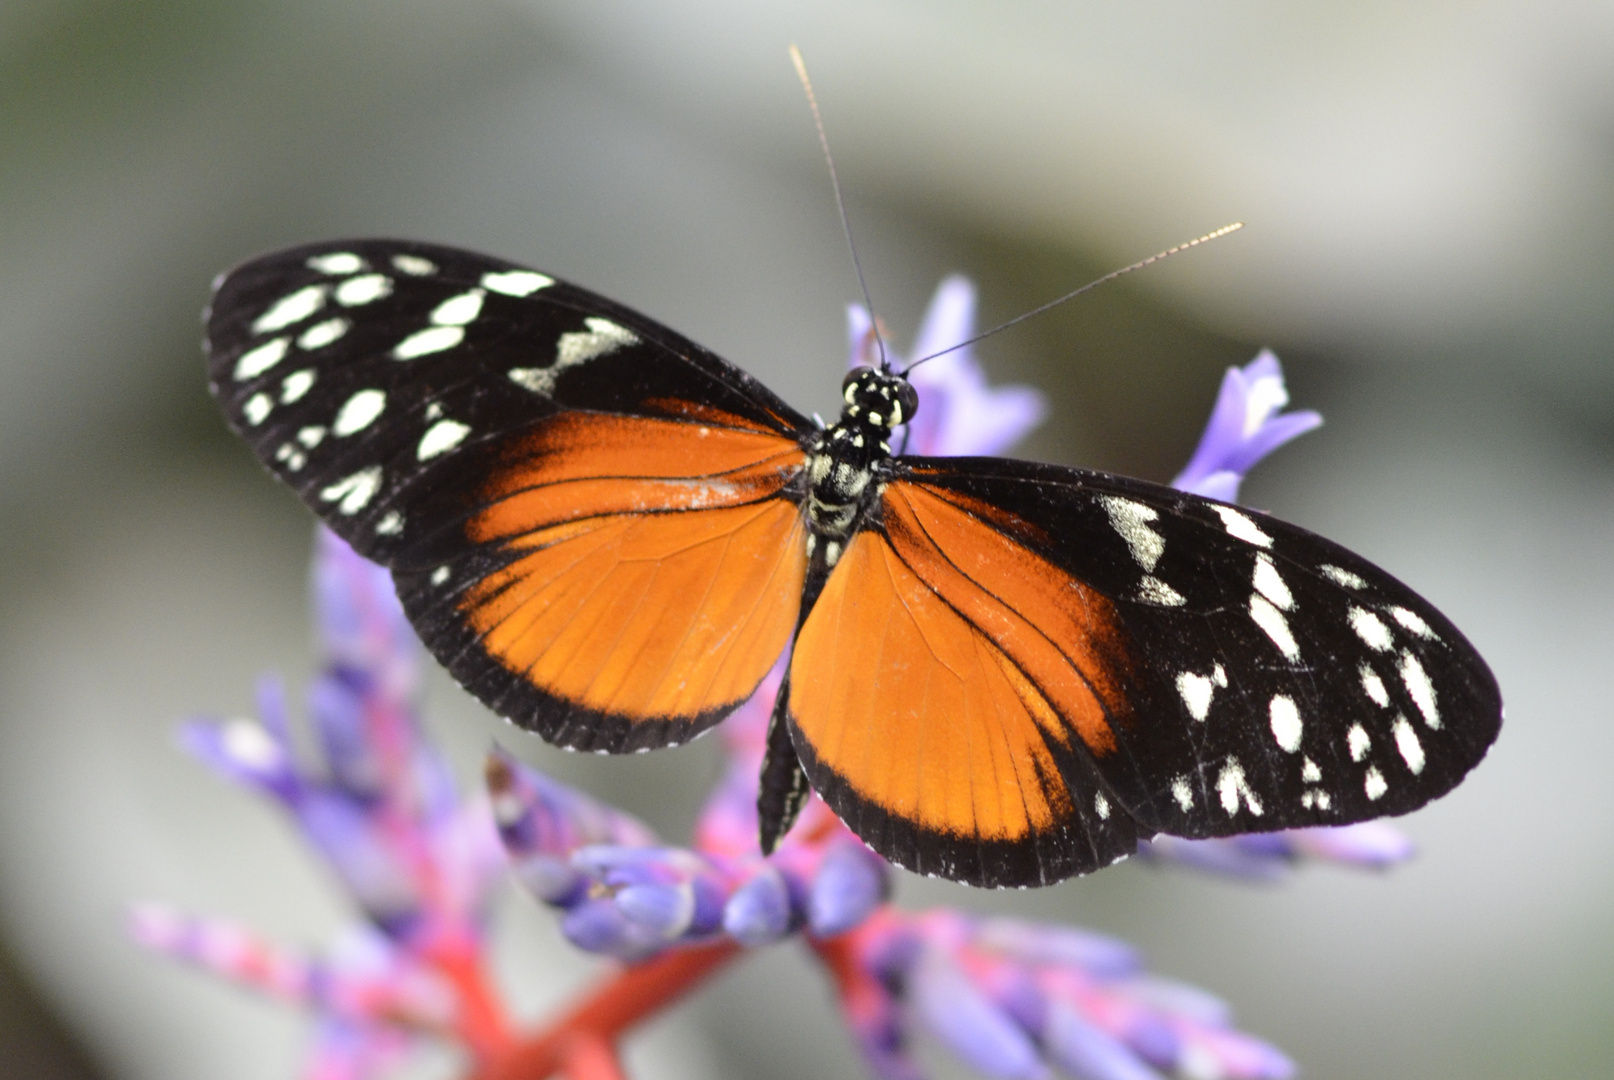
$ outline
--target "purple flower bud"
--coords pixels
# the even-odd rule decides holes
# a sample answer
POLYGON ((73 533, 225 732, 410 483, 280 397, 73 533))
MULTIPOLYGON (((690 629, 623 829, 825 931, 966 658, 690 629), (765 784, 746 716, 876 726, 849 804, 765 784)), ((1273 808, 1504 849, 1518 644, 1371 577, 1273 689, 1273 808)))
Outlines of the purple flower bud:
POLYGON ((773 865, 763 864, 754 876, 731 895, 723 909, 723 930, 739 942, 749 947, 764 945, 780 939, 793 929, 799 920, 792 899, 790 886, 784 874, 773 865))
POLYGON ((847 1018, 865 1060, 878 1080, 924 1080, 924 1072, 910 1054, 904 1029, 895 1006, 877 1016, 847 1018))
POLYGON ((693 882, 674 884, 646 884, 626 886, 615 894, 616 905, 626 917, 652 931, 662 939, 670 941, 680 936, 690 927, 695 915, 696 903, 693 882))
POLYGON ((1228 368, 1211 416, 1199 445, 1186 468, 1173 480, 1173 485, 1183 490, 1225 501, 1236 501, 1242 479, 1255 464, 1279 446, 1323 423, 1320 415, 1310 410, 1278 415, 1289 399, 1277 357, 1269 350, 1263 350, 1254 361, 1242 368, 1228 368))
POLYGON ((512 869, 517 879, 524 888, 541 901, 555 906, 570 907, 582 899, 588 888, 588 878, 572 867, 568 859, 542 854, 532 854, 519 858, 512 858, 512 869))
POLYGON ((1182 1075, 1227 1077, 1242 1080, 1288 1080, 1297 1073, 1293 1061, 1269 1044, 1236 1031, 1199 1028, 1185 1045, 1178 1070, 1182 1075))
POLYGON ((561 930, 565 937, 579 948, 585 951, 631 961, 652 955, 668 943, 653 930, 627 918, 613 901, 607 900, 586 900, 566 912, 561 919, 561 930))
POLYGON ((1367 821, 1345 826, 1296 829, 1287 834, 1296 852, 1304 856, 1340 863, 1377 868, 1383 868, 1408 860, 1416 852, 1412 841, 1390 824, 1382 821, 1367 821))
POLYGON ((274 737, 263 725, 249 719, 237 719, 219 723, 197 721, 184 724, 177 735, 183 748, 219 774, 267 793, 288 804, 296 800, 304 788, 286 744, 274 737))
POLYGON ((1050 1059, 1063 1071, 1082 1080, 1161 1080, 1160 1074, 1125 1045, 1066 1005, 1057 1002, 1051 1009, 1043 1037, 1043 1045, 1050 1059))
POLYGON ((983 993, 953 963, 935 950, 928 950, 918 960, 908 982, 908 997, 920 1020, 950 1050, 978 1072, 1004 1080, 1031 1080, 1049 1075, 1029 1034, 983 993))
POLYGON ((1191 840, 1162 834, 1148 841, 1140 842, 1137 853, 1141 858, 1150 861, 1177 863, 1197 870, 1258 881, 1271 881, 1280 879, 1288 874, 1291 860, 1289 851, 1241 845, 1230 838, 1191 840))
POLYGON ((1183 1043, 1174 1027, 1163 1017, 1144 1014, 1137 1017, 1126 1027, 1124 1043, 1145 1062, 1165 1071, 1174 1071, 1182 1056, 1183 1043))
POLYGON ((412 700, 418 681, 418 660, 422 649, 398 602, 390 573, 360 556, 323 525, 317 530, 313 577, 313 591, 321 648, 334 666, 368 672, 376 681, 378 692, 393 702, 412 700))
POLYGON ((359 906, 374 920, 397 929, 400 920, 406 921, 420 910, 422 900, 415 879, 396 848, 365 807, 338 792, 314 790, 298 802, 295 811, 304 834, 327 859, 359 906))
POLYGON ((889 869, 886 864, 859 842, 845 838, 834 843, 826 853, 809 887, 807 903, 807 920, 812 933, 822 937, 832 936, 850 930, 864 920, 887 897, 889 869))
POLYGON ((1008 919, 984 919, 974 927, 973 941, 980 947, 1004 953, 1025 962, 1068 966, 1080 969, 1095 977, 1113 977, 1130 974, 1141 968, 1141 962, 1135 949, 1123 941, 1076 928, 1026 923, 1008 919))
POLYGON ((374 797, 380 794, 385 780, 384 770, 365 720, 365 701, 360 687, 355 685, 361 677, 357 672, 333 671, 316 680, 308 692, 308 711, 333 781, 339 787, 357 796, 374 797))
POLYGON ((388 1074, 405 1061, 408 1055, 416 1049, 416 1040, 408 1033, 391 1025, 355 1023, 344 1018, 324 1016, 316 1026, 313 1044, 301 1068, 298 1080, 367 1080, 388 1074))
POLYGON ((1145 976, 1128 981, 1125 985, 1126 996, 1135 1001, 1172 1016, 1210 1027, 1226 1027, 1232 1020, 1232 1009, 1224 1000, 1199 988, 1176 980, 1155 976, 1145 976))

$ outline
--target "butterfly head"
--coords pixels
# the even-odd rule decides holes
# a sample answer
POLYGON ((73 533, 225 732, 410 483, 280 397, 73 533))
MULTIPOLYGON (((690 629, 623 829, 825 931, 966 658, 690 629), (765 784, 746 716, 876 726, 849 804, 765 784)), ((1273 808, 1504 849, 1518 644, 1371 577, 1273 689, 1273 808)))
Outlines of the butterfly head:
POLYGON ((843 382, 843 408, 842 419, 871 427, 883 433, 911 420, 918 410, 918 392, 902 375, 865 366, 859 366, 849 371, 843 382))

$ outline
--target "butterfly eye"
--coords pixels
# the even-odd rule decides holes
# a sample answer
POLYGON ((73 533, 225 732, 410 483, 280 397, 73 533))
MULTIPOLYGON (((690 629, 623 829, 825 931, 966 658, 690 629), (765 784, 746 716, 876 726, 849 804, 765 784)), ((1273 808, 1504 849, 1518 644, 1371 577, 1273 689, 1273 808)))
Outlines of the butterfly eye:
POLYGON ((853 403, 853 387, 865 376, 874 370, 867 366, 861 365, 851 369, 844 378, 842 386, 843 398, 849 403, 853 403))
POLYGON ((912 420, 918 409, 919 399, 917 391, 911 383, 904 381, 899 384, 897 394, 897 401, 901 411, 899 422, 907 422, 912 420))

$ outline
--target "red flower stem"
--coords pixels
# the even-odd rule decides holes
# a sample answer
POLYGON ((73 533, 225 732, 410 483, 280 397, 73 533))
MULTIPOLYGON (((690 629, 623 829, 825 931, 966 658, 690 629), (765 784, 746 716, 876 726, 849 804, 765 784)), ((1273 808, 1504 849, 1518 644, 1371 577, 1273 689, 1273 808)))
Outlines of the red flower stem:
POLYGON ((614 1043, 609 1039, 599 1036, 579 1035, 572 1040, 563 1051, 563 1063, 560 1071, 567 1080, 627 1080, 614 1043))
POLYGON ((839 992, 843 1000, 852 997, 858 990, 864 977, 859 969, 852 946, 851 933, 845 933, 824 939, 807 935, 806 940, 820 958, 835 980, 839 992))
POLYGON ((725 940, 711 944, 672 949, 642 963, 624 967, 595 986, 582 999, 535 1034, 518 1040, 487 1058, 469 1080, 540 1080, 561 1073, 570 1080, 621 1080, 624 1076, 614 1048, 617 1040, 638 1023, 675 1002, 733 960, 742 950, 738 944, 725 940))
POLYGON ((497 992, 490 984, 480 958, 472 949, 434 949, 435 954, 430 957, 438 971, 453 982, 459 990, 461 1009, 458 1019, 456 1036, 464 1041, 478 1060, 489 1060, 512 1041, 512 1033, 497 992))

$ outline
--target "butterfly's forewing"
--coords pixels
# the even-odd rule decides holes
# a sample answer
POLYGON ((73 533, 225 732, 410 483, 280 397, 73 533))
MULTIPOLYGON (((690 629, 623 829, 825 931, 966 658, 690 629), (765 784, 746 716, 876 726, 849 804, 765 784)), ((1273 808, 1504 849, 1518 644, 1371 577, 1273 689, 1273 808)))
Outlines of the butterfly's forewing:
POLYGON ((610 301, 542 274, 480 255, 410 242, 350 241, 295 248, 250 262, 220 279, 207 321, 212 387, 232 423, 265 463, 359 551, 392 567, 407 611, 430 648, 468 688, 497 710, 563 745, 612 751, 667 745, 698 733, 748 697, 787 643, 799 604, 805 541, 792 483, 803 465, 798 439, 807 422, 748 375, 671 331, 610 301))
POLYGON ((1461 634, 1432 607, 1389 575, 1324 539, 1267 517, 1154 485, 1095 473, 995 459, 904 459, 882 493, 880 524, 855 540, 842 559, 864 596, 890 613, 853 615, 830 585, 803 627, 793 659, 792 687, 804 686, 815 669, 837 670, 859 652, 878 653, 891 634, 911 637, 906 666, 874 664, 861 690, 892 720, 876 739, 830 695, 794 689, 789 706, 812 783, 849 822, 879 822, 865 837, 893 862, 989 886, 1035 884, 1095 868, 1130 850, 1130 836, 1162 832, 1198 837, 1352 821, 1412 810, 1451 789, 1481 758, 1500 728, 1501 699, 1489 670, 1461 634), (1003 747, 1018 746, 1037 769, 1004 768, 1003 747), (931 698, 966 702, 961 713, 911 707, 931 698))

